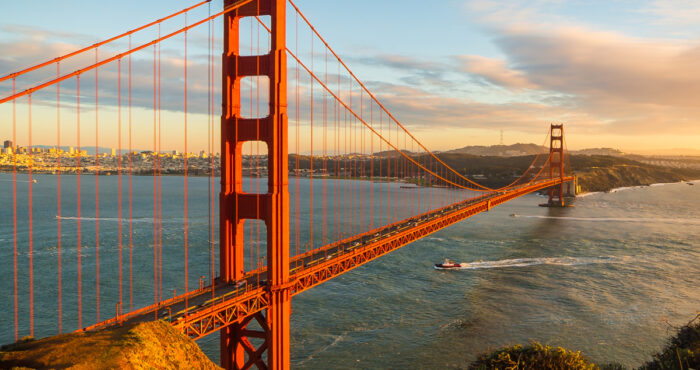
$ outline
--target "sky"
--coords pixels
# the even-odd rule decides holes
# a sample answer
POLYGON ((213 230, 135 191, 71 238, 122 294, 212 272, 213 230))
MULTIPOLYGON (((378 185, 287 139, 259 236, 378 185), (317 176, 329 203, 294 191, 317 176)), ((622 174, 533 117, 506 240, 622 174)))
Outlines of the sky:
MULTIPOLYGON (((437 0, 433 2, 386 0, 344 2, 313 0, 296 0, 299 7, 329 43, 387 108, 433 151, 472 145, 498 145, 502 129, 504 143, 528 142, 541 143, 550 122, 565 122, 568 148, 614 147, 627 152, 664 153, 677 147, 700 151, 700 2, 674 0, 660 1, 615 0, 599 1, 537 0, 437 0)), ((0 75, 124 32, 196 3, 190 0, 121 1, 117 3, 71 0, 26 0, 4 3, 0 19, 0 75)), ((206 79, 206 27, 199 35, 192 33, 190 47, 191 73, 206 79)), ((176 68, 183 50, 174 44, 164 45, 166 90, 176 90, 177 78, 168 79, 168 67, 176 68)), ((9 106, 0 106, 0 135, 9 135, 9 106)), ((38 108, 34 116, 35 126, 57 114, 38 108)), ((145 56, 136 60, 135 67, 145 71, 151 66, 145 56)), ((190 22, 208 14, 208 5, 190 15, 190 22)), ((102 98, 104 106, 116 105, 116 96, 102 98)), ((200 108, 191 121, 207 121, 200 108)), ((178 109, 165 103, 166 115, 175 115, 178 109)), ((6 96, 10 85, 0 83, 0 95, 6 96)), ((201 147, 206 140, 193 139, 191 147, 201 147)), ((201 88, 200 98, 208 89, 193 82, 191 89, 201 88)), ((220 1, 213 0, 211 10, 221 9, 220 1)), ((145 102, 139 115, 148 116, 145 102)), ((290 15, 287 22, 291 28, 296 19, 290 15)), ((33 140, 42 140, 40 131, 33 140)), ((141 38, 151 40, 152 33, 141 38)))

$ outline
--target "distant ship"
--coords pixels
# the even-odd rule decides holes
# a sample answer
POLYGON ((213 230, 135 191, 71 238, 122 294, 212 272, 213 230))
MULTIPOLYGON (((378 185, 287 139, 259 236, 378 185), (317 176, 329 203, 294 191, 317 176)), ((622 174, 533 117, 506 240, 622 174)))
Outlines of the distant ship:
POLYGON ((445 259, 443 263, 435 264, 434 267, 436 269, 455 269, 463 267, 468 267, 471 265, 468 263, 455 263, 449 259, 445 259))

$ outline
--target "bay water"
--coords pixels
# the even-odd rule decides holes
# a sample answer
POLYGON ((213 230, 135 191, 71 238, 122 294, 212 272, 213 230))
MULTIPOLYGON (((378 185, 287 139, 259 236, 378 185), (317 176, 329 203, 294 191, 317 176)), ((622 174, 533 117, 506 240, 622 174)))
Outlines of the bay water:
MULTIPOLYGON (((464 368, 481 352, 501 346, 532 341, 579 350, 594 361, 638 366, 663 346, 665 338, 673 334, 673 328, 690 320, 700 309, 700 181, 693 186, 683 183, 630 188, 608 193, 594 193, 576 199, 574 208, 538 208, 546 199, 532 193, 461 222, 294 297, 292 304, 292 365, 297 368, 464 368), (439 271, 432 266, 446 258, 471 264, 458 270, 439 271)), ((184 177, 174 176, 162 177, 162 222, 154 225, 153 178, 133 176, 131 211, 129 215, 128 180, 122 176, 122 216, 118 218, 118 176, 99 176, 99 207, 95 207, 95 176, 81 175, 81 212, 77 215, 77 176, 61 176, 61 213, 58 217, 56 179, 52 174, 32 176, 32 233, 34 296, 34 336, 41 337, 58 333, 58 272, 59 238, 61 247, 61 331, 78 329, 77 242, 78 220, 81 232, 81 313, 83 327, 97 321, 97 250, 99 245, 100 291, 100 320, 113 316, 119 299, 119 260, 121 243, 121 294, 125 310, 153 303, 155 293, 165 298, 184 290, 184 177), (153 283, 154 227, 162 229, 162 288, 157 292, 153 283)), ((0 173, 0 291, 0 343, 14 342, 14 199, 17 199, 18 336, 30 335, 28 175, 18 173, 16 197, 13 193, 13 174, 0 173)), ((212 248, 217 251, 217 203, 218 179, 188 178, 188 288, 196 287, 201 276, 206 284, 217 261, 211 257, 212 248)), ((218 363, 218 334, 198 341, 205 353, 218 363)), ((308 194, 291 189, 292 195, 300 198, 301 229, 308 228, 308 194)), ((356 181, 357 191, 398 185, 356 181)), ((442 189, 444 197, 450 198, 454 191, 442 189)), ((313 180, 303 179, 305 187, 313 180)))

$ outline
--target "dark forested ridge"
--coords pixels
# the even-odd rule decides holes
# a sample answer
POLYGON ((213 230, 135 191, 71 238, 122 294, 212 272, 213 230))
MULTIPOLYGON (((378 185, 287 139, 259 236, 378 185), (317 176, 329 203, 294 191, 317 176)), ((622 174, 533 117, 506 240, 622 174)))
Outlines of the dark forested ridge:
MULTIPOLYGON (((619 187, 643 185, 664 182, 676 182, 696 179, 700 179, 700 170, 691 168, 675 168, 650 164, 623 157, 603 155, 569 155, 569 161, 572 171, 578 176, 582 191, 604 191, 619 187)), ((372 176, 380 178, 387 177, 398 177, 405 178, 416 172, 415 165, 411 164, 404 158, 397 155, 393 156, 372 157, 356 155, 339 158, 327 158, 304 156, 290 155, 289 169, 292 174, 309 175, 313 166, 313 176, 322 175, 355 178, 372 176)), ((509 184, 522 175, 532 163, 536 155, 501 157, 503 156, 481 156, 452 152, 437 153, 438 158, 460 173, 488 187, 501 187, 509 184)), ((430 164, 437 162, 425 155, 409 154, 413 160, 430 168, 430 164)))

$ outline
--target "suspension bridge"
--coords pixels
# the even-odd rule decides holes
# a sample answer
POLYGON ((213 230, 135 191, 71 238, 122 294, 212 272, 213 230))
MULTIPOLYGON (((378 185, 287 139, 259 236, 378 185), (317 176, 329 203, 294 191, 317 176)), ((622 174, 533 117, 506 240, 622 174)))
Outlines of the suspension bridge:
POLYGON ((283 0, 224 0, 224 7, 214 11, 206 0, 153 22, 73 52, 0 76, 0 108, 14 143, 6 151, 12 183, 11 223, 3 232, 12 242, 12 318, 15 341, 22 333, 48 335, 69 331, 91 330, 144 321, 165 320, 191 338, 198 339, 218 332, 221 338, 221 359, 223 368, 289 368, 291 297, 446 227, 518 197, 537 191, 549 191, 548 206, 562 206, 576 179, 570 173, 562 124, 548 127, 549 151, 543 151, 508 185, 494 189, 478 183, 448 158, 430 151, 364 84, 292 1, 283 0), (36 179, 47 172, 52 175, 50 203, 55 218, 40 213, 36 179), (44 305, 35 323, 35 295, 50 295, 53 303, 44 305), (32 146, 38 136, 44 145, 48 136, 54 138, 51 150, 32 146), (205 187, 193 187, 194 174, 206 180, 205 187), (51 265, 50 272, 34 273, 38 265, 51 265), (53 246, 48 258, 35 253, 53 246), (100 150, 101 146, 113 147, 111 155, 100 150), (163 180, 176 173, 176 180, 163 180))

